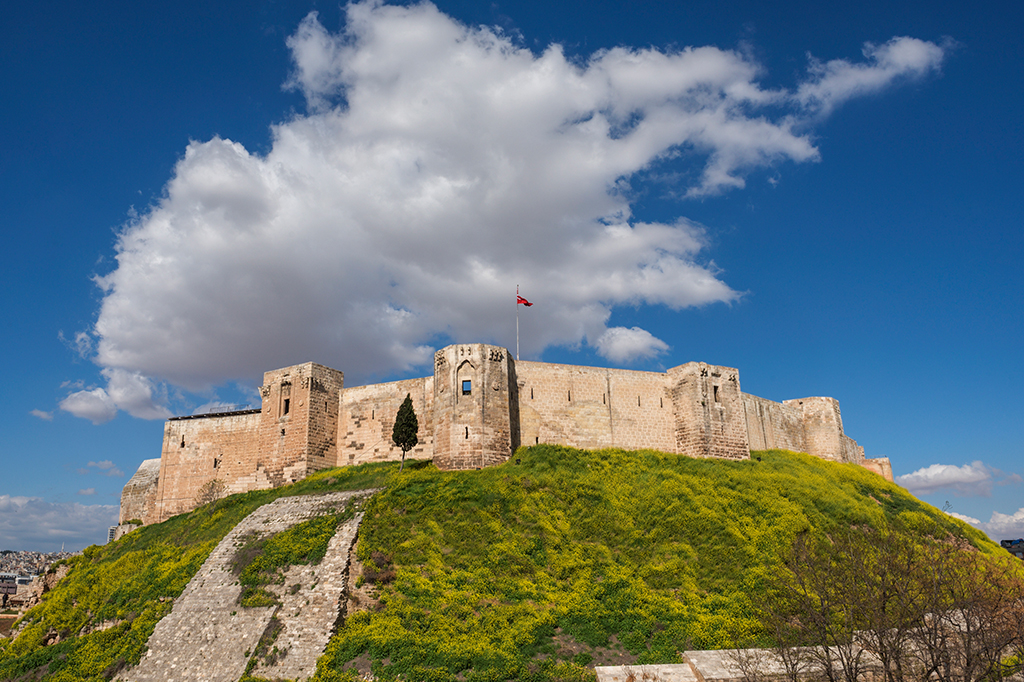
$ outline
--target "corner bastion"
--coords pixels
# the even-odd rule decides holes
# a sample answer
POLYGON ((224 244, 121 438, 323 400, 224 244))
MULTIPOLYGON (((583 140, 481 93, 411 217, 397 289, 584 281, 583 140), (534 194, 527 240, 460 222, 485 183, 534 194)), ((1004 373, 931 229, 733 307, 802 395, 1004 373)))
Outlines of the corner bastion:
POLYGON ((501 464, 521 445, 554 444, 580 448, 651 449, 695 457, 748 459, 752 450, 779 448, 803 452, 825 459, 861 465, 891 481, 892 473, 888 458, 865 459, 863 448, 844 433, 838 400, 827 397, 808 397, 779 403, 741 392, 738 369, 693 361, 661 372, 600 368, 515 360, 504 347, 482 344, 455 344, 435 352, 433 376, 346 388, 342 372, 311 362, 266 372, 260 391, 262 408, 227 413, 174 417, 166 421, 160 460, 146 460, 123 490, 120 522, 137 519, 148 525, 194 509, 215 495, 275 487, 296 481, 322 468, 401 459, 401 450, 391 444, 391 434, 399 405, 410 394, 419 422, 419 443, 409 456, 433 461, 439 469, 462 470, 501 464))

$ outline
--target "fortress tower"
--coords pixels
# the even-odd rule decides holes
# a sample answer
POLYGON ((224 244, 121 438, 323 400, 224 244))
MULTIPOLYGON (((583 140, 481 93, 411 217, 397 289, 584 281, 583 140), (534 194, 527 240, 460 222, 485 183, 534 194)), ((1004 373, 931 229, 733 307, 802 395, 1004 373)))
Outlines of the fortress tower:
POLYGON ((259 431, 258 451, 260 459, 257 468, 264 470, 272 486, 296 481, 320 469, 337 466, 338 397, 344 386, 343 372, 310 362, 265 373, 261 388, 262 406, 259 431))
POLYGON ((440 469, 466 469, 479 468, 504 462, 519 445, 518 402, 513 361, 505 348, 483 344, 459 344, 439 350, 435 355, 434 394, 433 407, 434 463, 440 469))
POLYGON ((691 362, 668 370, 671 394, 675 408, 674 425, 677 452, 696 457, 712 457, 732 459, 747 459, 750 455, 744 409, 737 369, 698 362, 691 362))
POLYGON ((477 343, 451 345, 435 352, 433 376, 346 388, 342 372, 311 362, 267 372, 260 390, 262 409, 176 417, 167 420, 160 460, 146 460, 122 492, 121 520, 156 522, 197 507, 211 491, 220 494, 267 488, 294 482, 326 467, 400 459, 401 451, 390 442, 398 407, 409 394, 419 421, 419 442, 409 456, 431 460, 438 469, 463 470, 502 464, 522 445, 555 444, 581 448, 653 449, 695 457, 748 459, 752 450, 779 448, 800 451, 825 459, 858 464, 892 480, 891 466, 887 458, 865 459, 863 448, 845 434, 838 401, 827 397, 810 397, 779 403, 741 392, 738 369, 693 361, 661 373, 514 360, 504 347, 477 343))

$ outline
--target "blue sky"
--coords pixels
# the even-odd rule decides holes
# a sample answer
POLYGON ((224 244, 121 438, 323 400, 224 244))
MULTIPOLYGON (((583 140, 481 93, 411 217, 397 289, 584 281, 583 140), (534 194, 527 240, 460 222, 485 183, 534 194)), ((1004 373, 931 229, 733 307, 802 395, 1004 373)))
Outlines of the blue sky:
POLYGON ((1022 108, 1024 7, 1019 3, 927 3, 591 2, 442 2, 424 7, 306 2, 271 3, 37 3, 4 8, 1 85, 0 224, 8 249, 4 267, 6 387, 0 398, 0 548, 49 550, 103 542, 124 484, 143 459, 158 457, 164 416, 253 400, 264 370, 311 360, 343 369, 348 384, 428 374, 431 350, 454 340, 514 344, 514 286, 538 305, 522 313, 523 356, 559 362, 659 370, 696 359, 739 368, 742 390, 774 400, 829 394, 841 402, 846 430, 873 456, 889 456, 901 481, 926 501, 972 519, 996 538, 1024 536, 1022 302, 1022 108))

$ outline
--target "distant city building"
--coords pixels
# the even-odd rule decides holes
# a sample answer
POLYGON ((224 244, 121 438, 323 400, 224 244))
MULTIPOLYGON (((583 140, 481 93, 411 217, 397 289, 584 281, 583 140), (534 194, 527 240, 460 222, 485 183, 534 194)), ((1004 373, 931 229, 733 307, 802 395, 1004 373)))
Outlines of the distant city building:
POLYGON ((0 595, 13 595, 17 593, 18 576, 13 574, 3 573, 5 574, 0 574, 0 595))
POLYGON ((1014 540, 1002 540, 1000 543, 1002 547, 1006 549, 1012 554, 1019 559, 1024 560, 1024 539, 1016 539, 1014 540))

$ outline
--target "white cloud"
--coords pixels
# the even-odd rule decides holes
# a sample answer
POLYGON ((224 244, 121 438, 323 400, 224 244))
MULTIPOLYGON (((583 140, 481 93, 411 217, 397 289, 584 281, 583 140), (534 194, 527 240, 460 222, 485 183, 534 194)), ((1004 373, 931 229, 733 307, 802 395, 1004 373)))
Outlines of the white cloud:
POLYGON ((921 77, 939 69, 949 45, 942 46, 908 37, 894 37, 883 45, 865 44, 863 51, 867 63, 854 64, 845 60, 834 60, 824 63, 812 60, 811 78, 797 89, 796 97, 805 107, 826 114, 850 98, 877 92, 891 85, 896 79, 921 77))
POLYGON ((39 498, 0 495, 0 548, 18 550, 45 551, 58 551, 63 543, 68 551, 76 551, 90 544, 101 544, 105 542, 108 528, 118 522, 118 507, 111 505, 84 505, 77 503, 48 503, 39 498))
POLYGON ((120 408, 133 416, 144 419, 165 419, 172 414, 162 402, 167 398, 160 399, 153 395, 156 389, 153 381, 139 373, 113 367, 102 369, 102 374, 107 380, 107 387, 74 391, 58 404, 60 408, 76 416, 91 420, 95 424, 102 424, 114 418, 120 408))
POLYGON ((950 511, 945 511, 946 514, 952 517, 960 520, 966 523, 977 526, 981 523, 980 520, 969 516, 950 511))
POLYGON ((87 496, 91 496, 96 494, 96 488, 86 488, 84 489, 80 489, 78 492, 79 495, 87 496))
POLYGON ((59 331, 58 337, 61 342, 80 357, 85 358, 89 356, 93 351, 94 347, 94 343, 92 338, 88 332, 80 331, 75 334, 73 339, 69 339, 65 337, 63 331, 59 331))
POLYGON ((595 345, 599 354, 613 362, 626 363, 634 360, 654 357, 669 350, 668 345, 645 330, 638 327, 627 328, 623 327, 613 327, 606 330, 597 340, 595 345))
POLYGON ((995 476, 998 472, 979 461, 961 466, 934 464, 911 473, 896 477, 897 483, 916 495, 928 494, 948 489, 958 496, 990 496, 995 476))
POLYGON ((1024 507, 1020 507, 1013 515, 1007 515, 994 510, 988 523, 979 524, 982 529, 994 540, 1008 539, 1015 539, 1024 537, 1024 507))
POLYGON ((37 409, 31 409, 30 414, 36 417, 45 421, 53 421, 53 413, 37 409))
POLYGON ((82 390, 71 393, 58 404, 61 409, 81 418, 89 419, 94 424, 101 424, 111 420, 117 415, 117 407, 103 388, 95 388, 90 390, 82 390))
POLYGON ((348 5, 345 29, 332 35, 310 14, 288 41, 295 67, 290 85, 304 92, 310 112, 273 127, 273 148, 262 157, 237 144, 220 138, 189 144, 159 202, 130 221, 118 238, 116 269, 96 279, 104 298, 92 335, 108 386, 71 393, 60 408, 100 423, 121 409, 148 419, 168 414, 150 377, 195 391, 296 362, 314 360, 345 370, 347 382, 427 365, 437 339, 492 341, 511 346, 515 329, 512 289, 518 282, 537 305, 523 319, 523 353, 534 356, 549 345, 593 343, 605 357, 626 359, 654 355, 666 346, 642 329, 609 331, 610 311, 618 305, 664 304, 672 310, 738 299, 704 255, 707 244, 702 227, 682 218, 665 225, 633 221, 631 181, 668 159, 691 162, 693 182, 672 189, 677 195, 706 196, 742 186, 752 168, 818 159, 818 152, 802 129, 821 112, 858 93, 872 91, 942 60, 942 47, 901 38, 869 52, 865 65, 836 61, 814 66, 808 82, 793 91, 763 89, 756 79, 762 67, 738 52, 706 47, 670 51, 620 48, 598 52, 579 62, 567 60, 558 44, 535 55, 494 30, 462 26, 427 3, 397 8, 372 1, 348 5))
MULTIPOLYGON (((124 472, 117 468, 113 462, 108 460, 102 460, 104 461, 97 462, 89 461, 87 466, 99 469, 105 476, 118 477, 124 476, 124 472)), ((78 473, 88 473, 87 469, 78 469, 78 473)))

